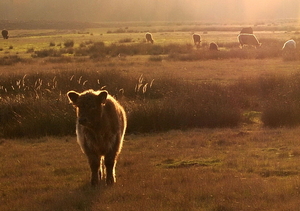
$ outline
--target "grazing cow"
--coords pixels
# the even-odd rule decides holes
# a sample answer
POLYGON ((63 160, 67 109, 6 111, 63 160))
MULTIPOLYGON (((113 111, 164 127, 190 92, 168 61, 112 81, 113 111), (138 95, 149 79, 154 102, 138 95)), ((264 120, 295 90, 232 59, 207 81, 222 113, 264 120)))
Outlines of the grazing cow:
POLYGON ((287 41, 286 41, 283 46, 282 49, 282 50, 286 51, 295 50, 296 48, 296 42, 292 39, 287 41))
POLYGON ((215 51, 219 51, 218 45, 214 42, 212 42, 211 44, 210 42, 209 49, 210 50, 215 51))
POLYGON ((198 34, 193 34, 194 45, 198 47, 200 46, 201 38, 202 37, 198 34))
POLYGON ((154 42, 152 35, 152 34, 148 32, 147 34, 146 32, 146 42, 149 42, 153 44, 154 42))
POLYGON ((296 60, 297 58, 296 47, 296 43, 295 41, 291 39, 291 40, 286 41, 283 46, 282 49, 282 55, 285 60, 296 60))
POLYGON ((243 27, 240 33, 241 34, 253 34, 253 30, 252 27, 245 27, 244 29, 243 27))
POLYGON ((2 29, 2 35, 4 39, 8 39, 8 31, 4 29, 3 31, 2 29))
POLYGON ((245 46, 243 45, 253 46, 257 48, 261 46, 261 44, 258 40, 254 34, 239 34, 238 36, 238 40, 240 44, 240 47, 242 48, 245 46))
POLYGON ((104 178, 104 173, 101 169, 106 169, 106 185, 113 185, 115 182, 115 170, 118 154, 120 153, 127 124, 126 114, 123 108, 107 91, 104 90, 100 91, 88 90, 81 93, 78 93, 74 91, 69 91, 67 95, 71 103, 75 106, 77 115, 76 128, 77 140, 82 150, 87 156, 91 171, 91 185, 96 186, 99 181, 99 173, 100 175, 100 179, 104 178), (104 160, 104 167, 102 164, 102 160, 104 160))

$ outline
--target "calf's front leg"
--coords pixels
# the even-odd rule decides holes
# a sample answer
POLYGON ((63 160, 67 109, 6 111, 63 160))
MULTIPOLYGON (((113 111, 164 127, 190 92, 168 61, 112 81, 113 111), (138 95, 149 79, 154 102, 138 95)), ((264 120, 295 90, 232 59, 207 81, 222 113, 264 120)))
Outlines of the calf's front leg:
POLYGON ((112 152, 105 156, 104 163, 105 161, 106 175, 106 183, 108 186, 112 186, 116 181, 115 177, 115 173, 116 157, 116 153, 112 152))
POLYGON ((99 182, 99 175, 100 161, 100 157, 98 155, 94 154, 87 155, 88 157, 88 159, 91 171, 91 185, 93 186, 97 186, 99 182))

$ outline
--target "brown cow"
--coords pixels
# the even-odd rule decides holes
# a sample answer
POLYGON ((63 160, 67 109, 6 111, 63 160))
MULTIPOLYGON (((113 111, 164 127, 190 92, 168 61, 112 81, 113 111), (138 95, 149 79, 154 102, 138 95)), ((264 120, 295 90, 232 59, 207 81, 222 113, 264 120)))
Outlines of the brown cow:
POLYGON ((120 153, 127 124, 126 114, 123 108, 107 91, 104 90, 100 91, 88 90, 81 93, 78 93, 74 91, 69 91, 67 95, 70 101, 76 108, 77 117, 76 128, 77 140, 82 150, 87 156, 91 171, 91 185, 96 186, 99 181, 99 174, 101 179, 105 177, 102 171, 102 161, 103 159, 106 172, 106 185, 113 185, 115 182, 115 170, 118 154, 120 153))
POLYGON ((8 39, 8 31, 4 29, 3 31, 2 29, 2 35, 4 39, 8 39))
POLYGON ((194 45, 198 47, 200 46, 201 38, 202 37, 198 34, 193 34, 193 37, 194 45))
POLYGON ((152 35, 152 34, 148 32, 147 34, 146 32, 146 42, 149 42, 153 44, 154 42, 152 35))
POLYGON ((253 34, 253 30, 252 27, 245 27, 244 29, 243 27, 240 33, 241 34, 253 34))
POLYGON ((238 40, 240 44, 241 49, 242 48, 246 45, 250 46, 254 46, 256 48, 260 47, 261 45, 258 40, 254 34, 239 34, 238 36, 238 40))
POLYGON ((209 50, 215 51, 219 51, 218 45, 214 42, 211 42, 209 46, 209 50))

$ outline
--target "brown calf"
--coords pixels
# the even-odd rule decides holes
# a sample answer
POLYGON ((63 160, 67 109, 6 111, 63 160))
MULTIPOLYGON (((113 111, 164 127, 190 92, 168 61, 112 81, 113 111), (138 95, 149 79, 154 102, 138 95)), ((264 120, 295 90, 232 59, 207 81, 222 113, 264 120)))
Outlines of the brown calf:
POLYGON ((102 160, 104 160, 104 165, 106 172, 106 185, 113 185, 115 182, 115 169, 117 157, 121 150, 124 136, 127 124, 126 114, 123 108, 108 92, 103 90, 101 91, 87 90, 87 91, 80 93, 73 91, 68 91, 67 96, 76 108, 77 117, 76 128, 77 140, 82 150, 87 156, 91 171, 91 185, 96 186, 99 181, 99 173, 101 178, 104 178, 104 172, 102 172, 102 160))

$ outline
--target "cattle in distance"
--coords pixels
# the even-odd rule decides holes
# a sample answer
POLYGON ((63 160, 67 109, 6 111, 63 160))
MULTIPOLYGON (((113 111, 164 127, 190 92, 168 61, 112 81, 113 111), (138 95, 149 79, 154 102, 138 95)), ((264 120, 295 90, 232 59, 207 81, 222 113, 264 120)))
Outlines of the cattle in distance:
POLYGON ((253 34, 253 30, 252 27, 244 27, 246 28, 242 28, 242 31, 241 29, 240 34, 253 34))
POLYGON ((214 51, 219 51, 219 48, 217 44, 218 43, 212 42, 209 44, 209 50, 214 51))
POLYGON ((261 44, 258 40, 254 34, 239 34, 238 36, 238 40, 240 44, 240 47, 243 48, 245 46, 255 46, 253 47, 258 48, 262 45, 261 44))
POLYGON ((282 49, 284 51, 295 50, 296 48, 296 42, 292 39, 287 41, 286 41, 283 46, 282 49))
POLYGON ((201 40, 201 36, 198 34, 193 34, 192 38, 193 36, 194 45, 198 47, 200 46, 201 40))
POLYGON ((8 39, 9 35, 8 37, 8 31, 4 29, 3 31, 2 29, 2 35, 4 39, 8 39))
POLYGON ((145 36, 146 38, 146 42, 148 43, 149 42, 153 44, 154 42, 152 34, 148 32, 148 34, 147 32, 145 36))

